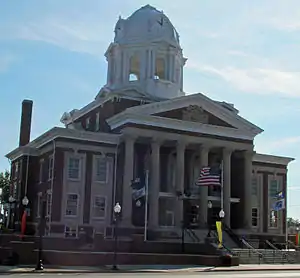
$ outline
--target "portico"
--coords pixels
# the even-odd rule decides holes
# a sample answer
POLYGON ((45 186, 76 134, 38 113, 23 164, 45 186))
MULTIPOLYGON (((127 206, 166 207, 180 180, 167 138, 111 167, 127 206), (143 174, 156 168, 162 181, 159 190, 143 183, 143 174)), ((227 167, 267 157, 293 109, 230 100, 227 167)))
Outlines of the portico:
POLYGON ((125 226, 132 226, 130 220, 133 213, 133 205, 130 185, 130 181, 136 177, 136 162, 134 158, 137 154, 135 148, 136 144, 142 145, 148 152, 144 160, 150 159, 144 166, 148 168, 150 174, 149 193, 149 216, 148 221, 150 229, 158 229, 164 224, 160 219, 160 215, 167 213, 160 206, 161 200, 172 200, 172 204, 167 211, 170 217, 172 214, 174 228, 180 228, 186 213, 184 207, 184 200, 192 200, 199 205, 199 228, 207 228, 208 217, 207 212, 207 203, 209 199, 221 203, 220 194, 214 194, 211 188, 203 187, 196 188, 194 184, 197 177, 202 166, 210 165, 223 161, 224 177, 224 181, 223 200, 225 215, 224 223, 229 227, 231 226, 231 203, 241 201, 243 205, 243 215, 237 220, 241 223, 239 228, 249 229, 251 224, 251 200, 249 203, 247 196, 251 195, 247 186, 251 189, 251 185, 246 178, 252 176, 252 163, 253 145, 248 143, 234 142, 211 138, 200 138, 196 136, 152 130, 144 130, 132 127, 128 127, 123 130, 123 140, 125 148, 125 152, 122 206, 123 208, 123 219, 122 224, 125 226), (243 190, 236 196, 232 196, 232 181, 231 179, 232 173, 231 169, 232 165, 232 154, 237 154, 244 160, 243 171, 242 186, 243 190), (173 160, 169 158, 171 153, 173 156, 173 160))

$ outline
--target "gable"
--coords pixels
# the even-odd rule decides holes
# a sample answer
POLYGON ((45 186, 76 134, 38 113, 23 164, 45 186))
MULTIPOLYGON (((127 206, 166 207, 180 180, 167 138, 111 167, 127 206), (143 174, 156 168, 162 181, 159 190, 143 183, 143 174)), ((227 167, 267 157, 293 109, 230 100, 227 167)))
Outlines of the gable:
POLYGON ((253 137, 262 132, 263 130, 240 116, 238 114, 236 109, 231 110, 225 107, 219 102, 213 100, 200 93, 196 94, 180 97, 164 101, 157 102, 137 107, 126 109, 126 113, 133 113, 147 115, 167 115, 170 111, 174 111, 174 117, 179 117, 180 112, 175 110, 183 109, 192 106, 196 106, 200 107, 207 113, 211 115, 209 119, 212 125, 222 126, 227 125, 240 130, 244 130, 245 132, 253 135, 253 137))
POLYGON ((223 120, 202 108, 201 106, 195 105, 189 105, 189 106, 181 108, 163 112, 155 114, 152 115, 162 117, 192 122, 197 122, 199 123, 212 125, 226 127, 233 128, 235 127, 223 120))

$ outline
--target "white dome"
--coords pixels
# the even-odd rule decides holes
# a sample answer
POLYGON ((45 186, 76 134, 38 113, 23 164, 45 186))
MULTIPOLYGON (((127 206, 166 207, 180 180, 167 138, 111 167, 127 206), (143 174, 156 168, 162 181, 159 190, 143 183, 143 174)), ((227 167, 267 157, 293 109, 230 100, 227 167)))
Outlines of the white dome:
POLYGON ((172 24, 166 15, 161 11, 160 11, 149 5, 147 5, 134 12, 131 16, 126 19, 119 18, 115 28, 115 37, 114 42, 121 44, 140 43, 147 42, 147 43, 161 40, 165 40, 179 47, 179 36, 177 32, 172 24))

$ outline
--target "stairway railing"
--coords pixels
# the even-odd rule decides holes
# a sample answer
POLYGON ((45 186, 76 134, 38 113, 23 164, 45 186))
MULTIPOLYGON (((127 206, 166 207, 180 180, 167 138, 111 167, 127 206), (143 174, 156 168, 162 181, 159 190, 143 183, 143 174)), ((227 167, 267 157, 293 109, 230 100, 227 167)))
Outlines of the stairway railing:
POLYGON ((262 253, 257 250, 249 243, 244 239, 241 239, 241 242, 248 248, 249 252, 249 258, 252 252, 253 253, 257 255, 258 255, 259 260, 259 264, 261 264, 261 261, 264 261, 264 257, 263 253, 262 253))
POLYGON ((237 245, 238 247, 242 247, 241 240, 239 236, 230 228, 224 223, 222 223, 223 227, 224 227, 224 231, 227 232, 227 233, 230 237, 237 245))
POLYGON ((285 261, 285 260, 289 263, 293 262, 290 260, 290 256, 289 252, 278 248, 268 240, 267 240, 265 241, 267 245, 271 247, 274 250, 273 255, 274 262, 275 260, 276 252, 282 254, 282 263, 286 262, 285 261))
POLYGON ((194 242, 200 242, 200 240, 198 236, 197 236, 193 230, 186 228, 185 227, 185 231, 188 235, 193 241, 194 242))

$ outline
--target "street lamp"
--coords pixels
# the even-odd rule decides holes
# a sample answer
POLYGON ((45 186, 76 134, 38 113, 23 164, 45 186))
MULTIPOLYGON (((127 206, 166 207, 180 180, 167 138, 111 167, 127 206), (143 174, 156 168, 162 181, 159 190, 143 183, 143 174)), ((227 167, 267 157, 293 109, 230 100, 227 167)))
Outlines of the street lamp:
POLYGON ((219 218, 220 216, 221 222, 224 218, 225 216, 225 213, 223 209, 221 209, 219 213, 219 218))
POLYGON ((114 251, 113 264, 112 269, 114 270, 118 270, 116 263, 117 261, 117 228, 119 217, 119 216, 121 212, 121 205, 117 202, 114 207, 113 209, 114 213, 114 240, 115 238, 114 251))
POLYGON ((22 202, 23 206, 27 206, 29 202, 29 201, 26 195, 22 200, 22 202))
POLYGON ((208 232, 207 237, 210 237, 211 236, 212 222, 212 214, 211 210, 213 205, 211 201, 208 201, 207 205, 208 209, 208 230, 209 228, 208 232))
POLYGON ((16 201, 14 197, 12 196, 10 196, 8 200, 9 202, 9 213, 8 222, 8 226, 12 226, 10 227, 13 228, 13 223, 14 221, 12 215, 13 217, 12 211, 14 202, 16 201))
POLYGON ((42 229, 44 225, 45 213, 45 209, 46 203, 44 199, 42 199, 42 203, 40 215, 39 228, 39 248, 38 253, 37 262, 35 270, 37 271, 41 271, 44 270, 43 261, 43 229, 42 229))

